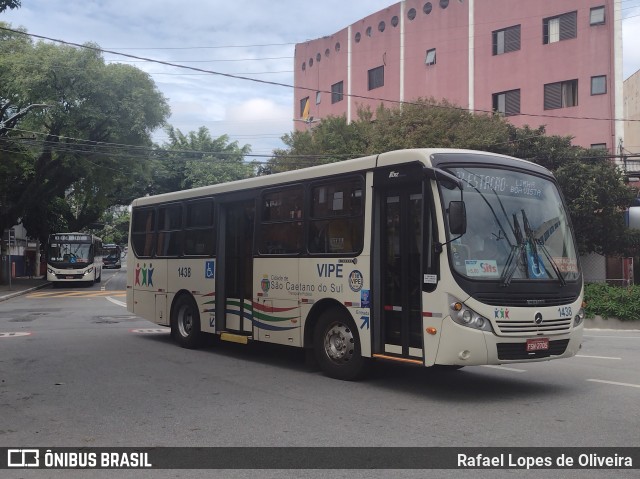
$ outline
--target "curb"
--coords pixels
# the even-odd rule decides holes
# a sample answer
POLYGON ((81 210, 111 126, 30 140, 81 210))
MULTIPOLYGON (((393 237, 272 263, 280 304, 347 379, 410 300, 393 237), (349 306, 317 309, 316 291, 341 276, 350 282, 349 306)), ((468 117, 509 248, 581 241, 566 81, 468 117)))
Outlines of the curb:
POLYGON ((38 290, 50 285, 52 283, 48 282, 47 282, 40 285, 26 289, 9 293, 5 295, 0 295, 0 302, 6 301, 11 299, 28 293, 32 291, 38 290))
POLYGON ((614 330, 618 331, 622 330, 629 331, 640 331, 640 321, 637 320, 633 321, 622 321, 616 318, 603 318, 599 316, 592 318, 585 318, 584 329, 609 330, 614 330))

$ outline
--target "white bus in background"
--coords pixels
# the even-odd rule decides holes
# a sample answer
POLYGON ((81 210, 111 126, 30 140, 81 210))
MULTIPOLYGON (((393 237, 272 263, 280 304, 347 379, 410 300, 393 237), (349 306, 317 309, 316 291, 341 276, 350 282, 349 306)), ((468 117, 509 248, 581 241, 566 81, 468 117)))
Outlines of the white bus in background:
POLYGON ((49 235, 46 257, 47 263, 47 280, 54 283, 65 282, 80 282, 93 284, 101 281, 101 275, 103 263, 102 258, 103 251, 102 240, 98 237, 91 234, 79 233, 57 233, 49 235))
POLYGON ((137 199, 133 203, 127 271, 127 310, 157 324, 170 327, 175 341, 187 348, 199 347, 210 333, 233 342, 260 341, 311 349, 326 374, 339 379, 356 379, 372 359, 427 366, 461 367, 468 365, 504 364, 571 357, 579 351, 583 332, 583 282, 569 217, 555 179, 547 169, 524 160, 476 151, 436 149, 396 151, 268 176, 137 199))

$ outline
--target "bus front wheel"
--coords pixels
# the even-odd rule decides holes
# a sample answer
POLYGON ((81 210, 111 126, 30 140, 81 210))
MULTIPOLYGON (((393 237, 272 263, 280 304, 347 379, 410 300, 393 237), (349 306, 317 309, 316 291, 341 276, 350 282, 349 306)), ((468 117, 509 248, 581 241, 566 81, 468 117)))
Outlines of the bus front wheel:
POLYGON ((171 323, 171 334, 181 347, 192 349, 199 348, 202 344, 203 334, 200 327, 200 317, 198 308, 196 302, 189 296, 183 295, 178 298, 172 312, 171 323))
POLYGON ((363 375, 365 368, 365 360, 362 356, 358 331, 351 317, 344 311, 334 307, 322 313, 315 327, 314 334, 314 348, 317 361, 325 374, 330 377, 343 380, 355 380, 363 375))

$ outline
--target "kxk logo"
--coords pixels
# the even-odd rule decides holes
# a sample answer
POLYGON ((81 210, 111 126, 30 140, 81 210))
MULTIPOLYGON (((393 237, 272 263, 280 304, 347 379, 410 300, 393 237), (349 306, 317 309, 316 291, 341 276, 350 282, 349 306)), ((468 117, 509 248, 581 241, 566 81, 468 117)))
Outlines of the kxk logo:
POLYGON ((8 449, 7 465, 8 467, 23 468, 39 467, 39 449, 8 449))
POLYGON ((494 311, 494 319, 510 319, 509 316, 509 309, 507 308, 496 308, 494 311))

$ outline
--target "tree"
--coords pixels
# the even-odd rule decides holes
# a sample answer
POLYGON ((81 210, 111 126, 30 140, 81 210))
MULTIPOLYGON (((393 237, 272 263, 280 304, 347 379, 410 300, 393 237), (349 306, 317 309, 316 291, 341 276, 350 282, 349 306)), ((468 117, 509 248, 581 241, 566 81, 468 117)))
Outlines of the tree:
POLYGON ((640 234, 635 235, 624 227, 622 212, 631 204, 632 192, 624 183, 621 173, 614 164, 604 156, 602 151, 590 150, 572 145, 571 137, 546 135, 544 125, 535 129, 528 126, 520 128, 513 126, 503 116, 490 114, 475 114, 446 102, 439 103, 432 100, 419 99, 399 108, 378 108, 373 122, 371 112, 361 111, 358 121, 347 124, 345 118, 326 118, 307 132, 294 132, 282 138, 288 148, 275 151, 266 172, 294 169, 313 163, 334 161, 399 149, 433 147, 467 148, 511 155, 529 160, 546 167, 554 172, 563 191, 576 233, 580 253, 598 252, 608 254, 617 254, 632 251, 640 251, 640 234))
POLYGON ((226 134, 214 139, 206 127, 200 127, 198 131, 185 134, 169 125, 166 130, 169 137, 169 142, 163 145, 158 153, 162 158, 156 160, 157 167, 153 178, 150 192, 154 194, 220 183, 247 178, 256 175, 257 166, 255 162, 245 162, 245 156, 251 152, 249 145, 239 146, 237 141, 231 142, 226 134))
POLYGON ((21 0, 0 0, 0 13, 6 10, 7 9, 16 9, 20 7, 21 5, 21 0))
POLYGON ((150 135, 154 129, 164 124, 169 112, 166 100, 147 74, 132 66, 119 64, 106 65, 96 45, 77 48, 40 42, 34 44, 24 35, 4 30, 0 39, 0 101, 4 117, 29 109, 19 120, 19 130, 14 126, 4 139, 7 145, 4 166, 10 173, 7 178, 10 196, 1 198, 0 227, 9 227, 21 218, 32 235, 44 239, 53 225, 71 230, 79 230, 96 221, 107 207, 116 204, 128 204, 132 198, 142 195, 147 186, 150 173, 148 158, 152 144, 150 135), (29 107, 33 105, 47 105, 42 108, 29 107))

